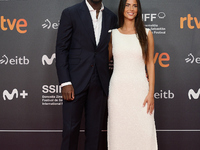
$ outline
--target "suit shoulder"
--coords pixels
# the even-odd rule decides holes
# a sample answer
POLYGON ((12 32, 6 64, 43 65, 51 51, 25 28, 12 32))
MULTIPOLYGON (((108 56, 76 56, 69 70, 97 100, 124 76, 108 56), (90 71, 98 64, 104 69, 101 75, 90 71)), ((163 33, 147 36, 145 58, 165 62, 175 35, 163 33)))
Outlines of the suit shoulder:
POLYGON ((67 12, 72 12, 77 10, 81 5, 81 3, 77 3, 77 4, 71 6, 64 9, 63 11, 64 13, 67 12))
POLYGON ((105 12, 111 15, 112 16, 117 17, 115 13, 114 13, 109 9, 106 7, 104 7, 105 12))

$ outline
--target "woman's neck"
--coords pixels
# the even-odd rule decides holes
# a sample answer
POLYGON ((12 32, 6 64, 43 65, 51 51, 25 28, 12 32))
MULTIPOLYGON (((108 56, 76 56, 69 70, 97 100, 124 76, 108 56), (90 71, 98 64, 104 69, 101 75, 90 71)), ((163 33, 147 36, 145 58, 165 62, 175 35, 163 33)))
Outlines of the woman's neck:
POLYGON ((136 33, 135 25, 135 21, 131 20, 124 20, 124 23, 122 27, 121 28, 122 31, 127 32, 136 33))

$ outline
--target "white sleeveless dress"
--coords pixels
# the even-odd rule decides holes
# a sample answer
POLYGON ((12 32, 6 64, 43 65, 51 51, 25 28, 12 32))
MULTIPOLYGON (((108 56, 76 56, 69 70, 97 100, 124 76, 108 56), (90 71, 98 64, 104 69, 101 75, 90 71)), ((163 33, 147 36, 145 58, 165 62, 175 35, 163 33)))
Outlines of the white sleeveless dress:
MULTIPOLYGON (((114 62, 114 68, 112 76, 110 82, 109 90, 108 107, 108 150, 157 150, 157 142, 155 124, 154 118, 154 114, 151 115, 147 114, 147 104, 143 108, 143 103, 148 93, 149 85, 146 76, 145 68, 145 64, 143 59, 141 47, 138 39, 136 34, 123 34, 118 31, 118 29, 114 29, 112 32, 112 38, 113 50, 112 50, 114 62)), ((146 29, 147 35, 150 29, 146 29)))

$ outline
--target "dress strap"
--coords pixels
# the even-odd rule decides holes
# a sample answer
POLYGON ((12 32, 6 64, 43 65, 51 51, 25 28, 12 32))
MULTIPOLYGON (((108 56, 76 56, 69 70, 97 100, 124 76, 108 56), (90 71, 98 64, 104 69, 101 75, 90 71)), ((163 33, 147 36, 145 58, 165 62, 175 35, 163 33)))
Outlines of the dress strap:
POLYGON ((146 33, 148 36, 148 32, 151 30, 149 28, 145 28, 146 33))

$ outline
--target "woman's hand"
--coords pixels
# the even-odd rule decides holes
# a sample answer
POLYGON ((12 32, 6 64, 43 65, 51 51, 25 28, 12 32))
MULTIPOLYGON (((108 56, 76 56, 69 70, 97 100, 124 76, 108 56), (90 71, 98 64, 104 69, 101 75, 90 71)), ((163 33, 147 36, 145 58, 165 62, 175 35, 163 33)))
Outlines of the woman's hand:
POLYGON ((155 77, 155 69, 153 55, 154 57, 154 42, 153 35, 151 31, 149 31, 148 34, 148 56, 149 56, 146 64, 147 68, 147 75, 149 83, 149 90, 148 94, 145 99, 143 105, 144 107, 146 104, 147 102, 147 115, 149 112, 150 116, 153 112, 154 110, 154 93, 155 77))
POLYGON ((145 99, 143 105, 144 108, 147 102, 147 115, 149 112, 150 116, 153 112, 154 110, 154 96, 152 94, 148 94, 145 99))

